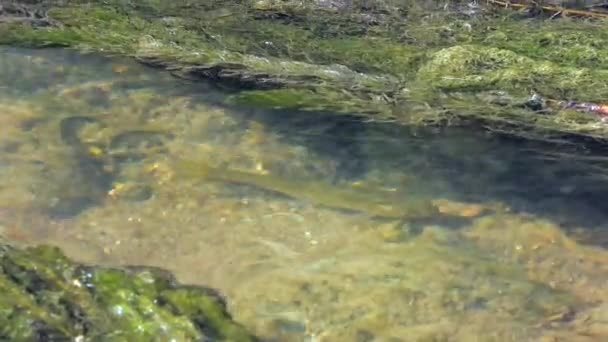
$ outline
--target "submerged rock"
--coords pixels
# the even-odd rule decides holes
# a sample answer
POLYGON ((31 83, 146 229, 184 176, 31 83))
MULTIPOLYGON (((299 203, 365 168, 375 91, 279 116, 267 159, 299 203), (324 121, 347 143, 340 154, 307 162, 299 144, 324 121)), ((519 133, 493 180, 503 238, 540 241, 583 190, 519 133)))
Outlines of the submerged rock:
POLYGON ((4 1, 0 1, 0 23, 4 22, 15 23, 26 23, 36 27, 44 27, 56 25, 60 24, 48 17, 45 10, 41 7, 28 6, 14 1, 4 1))
POLYGON ((170 341, 257 341, 242 326, 233 321, 220 294, 213 289, 179 284, 168 271, 147 267, 109 268, 83 265, 66 258, 58 248, 46 246, 18 249, 0 243, 0 287, 2 291, 0 298, 0 340, 21 341, 66 341, 70 340, 93 341, 150 341, 159 339, 170 341))

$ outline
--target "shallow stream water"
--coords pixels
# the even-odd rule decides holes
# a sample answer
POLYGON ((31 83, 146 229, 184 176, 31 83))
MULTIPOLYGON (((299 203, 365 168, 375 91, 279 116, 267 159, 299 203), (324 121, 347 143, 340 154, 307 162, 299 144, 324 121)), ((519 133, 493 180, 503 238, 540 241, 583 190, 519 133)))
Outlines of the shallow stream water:
POLYGON ((575 145, 550 146, 462 128, 416 128, 361 120, 356 117, 323 113, 274 112, 222 106, 226 94, 205 84, 187 82, 128 60, 81 54, 72 51, 0 48, 0 233, 15 244, 47 243, 60 246, 69 256, 84 262, 109 265, 142 264, 168 268, 182 281, 215 287, 226 294, 233 316, 261 336, 286 341, 594 341, 608 339, 608 204, 603 200, 608 192, 608 163, 599 152, 575 145), (421 217, 373 216, 376 200, 407 209, 413 200, 431 202, 438 212, 421 217), (192 169, 183 170, 183 160, 225 171, 221 180, 192 169), (327 204, 328 197, 340 199, 347 189, 338 209, 327 204), (244 179, 239 171, 256 176, 244 179), (311 183, 322 190, 311 193, 311 183))

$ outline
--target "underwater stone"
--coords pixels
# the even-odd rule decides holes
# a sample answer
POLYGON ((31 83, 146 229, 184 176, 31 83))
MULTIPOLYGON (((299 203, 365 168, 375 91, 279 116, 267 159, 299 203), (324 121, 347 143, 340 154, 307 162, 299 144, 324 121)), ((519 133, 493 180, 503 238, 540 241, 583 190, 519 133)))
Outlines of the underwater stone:
POLYGON ((82 340, 125 341, 150 341, 159 338, 175 341, 256 341, 257 339, 232 319, 226 308, 226 303, 218 292, 209 288, 179 284, 168 271, 151 267, 138 267, 112 268, 83 265, 69 259, 56 247, 42 246, 19 249, 0 243, 0 340, 21 341, 68 341, 78 338, 82 340))
POLYGON ((99 124, 98 120, 92 117, 82 116, 76 116, 72 117, 68 117, 60 121, 60 134, 61 138, 66 144, 73 145, 78 145, 82 143, 80 137, 80 133, 83 128, 88 125, 97 125, 99 124))
POLYGON ((371 342, 375 340, 374 334, 366 330, 358 330, 356 334, 356 342, 371 342))
POLYGON ((129 162, 138 161, 144 158, 150 150, 156 150, 165 148, 166 141, 172 138, 172 135, 167 133, 141 130, 137 130, 133 131, 128 131, 120 133, 113 137, 109 144, 109 151, 117 162, 129 162))

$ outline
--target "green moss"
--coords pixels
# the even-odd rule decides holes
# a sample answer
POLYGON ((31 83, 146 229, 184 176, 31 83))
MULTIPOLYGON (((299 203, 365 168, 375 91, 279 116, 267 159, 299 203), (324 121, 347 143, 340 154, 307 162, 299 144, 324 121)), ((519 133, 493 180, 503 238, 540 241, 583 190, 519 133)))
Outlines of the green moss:
POLYGON ((3 245, 0 260, 0 339, 13 341, 34 340, 47 340, 42 335, 54 340, 71 339, 80 336, 93 340, 114 341, 148 341, 160 338, 179 341, 189 341, 209 338, 219 341, 251 341, 256 340, 230 318, 223 301, 212 289, 179 285, 168 272, 158 269, 141 267, 137 268, 117 269, 80 265, 68 259, 56 248, 43 246, 20 250, 3 245), (173 300, 172 293, 188 293, 179 301, 173 300))
POLYGON ((548 60, 556 63, 575 67, 606 68, 608 64, 608 47, 605 43, 608 38, 607 26, 605 22, 576 20, 560 20, 556 21, 519 21, 515 22, 503 21, 493 26, 493 31, 489 32, 480 28, 478 41, 486 45, 510 50, 522 55, 539 60, 548 60))
POLYGON ((580 125, 593 124, 597 122, 593 115, 588 113, 583 113, 572 110, 565 110, 558 114, 557 119, 568 123, 574 125, 580 125))
POLYGON ((346 113, 365 113, 369 114, 382 115, 389 112, 390 108, 389 104, 382 98, 371 98, 366 101, 347 91, 337 91, 330 89, 325 89, 315 90, 286 88, 280 89, 262 91, 258 90, 244 91, 230 97, 228 101, 233 104, 258 107, 272 109, 293 109, 315 111, 328 111, 346 113))
POLYGON ((338 16, 328 17, 328 14, 316 16, 311 14, 290 18, 289 22, 279 22, 270 19, 253 21, 239 16, 232 17, 229 22, 224 22, 218 25, 217 22, 209 23, 204 26, 205 31, 217 37, 216 46, 247 54, 252 54, 261 56, 285 58, 296 61, 325 65, 337 63, 358 71, 377 73, 389 73, 405 75, 415 70, 413 66, 422 55, 416 46, 409 45, 372 32, 372 28, 360 23, 347 23, 335 22, 345 18, 338 16))
POLYGON ((251 336, 247 335, 246 331, 226 320, 225 313, 225 304, 217 299, 210 296, 201 299, 200 293, 194 288, 182 288, 163 291, 160 297, 167 302, 177 312, 182 315, 189 317, 194 317, 194 321, 201 325, 205 322, 203 329, 220 338, 225 341, 233 341, 235 342, 251 340, 251 336))
POLYGON ((574 97, 580 100, 600 100, 608 96, 608 88, 603 80, 608 74, 608 70, 593 70, 581 67, 575 68, 545 61, 536 61, 509 50, 473 45, 459 45, 439 51, 433 55, 431 60, 421 67, 418 76, 422 80, 439 89, 449 91, 498 89, 520 95, 524 95, 532 90, 538 91, 542 94, 554 98, 569 98, 574 97))

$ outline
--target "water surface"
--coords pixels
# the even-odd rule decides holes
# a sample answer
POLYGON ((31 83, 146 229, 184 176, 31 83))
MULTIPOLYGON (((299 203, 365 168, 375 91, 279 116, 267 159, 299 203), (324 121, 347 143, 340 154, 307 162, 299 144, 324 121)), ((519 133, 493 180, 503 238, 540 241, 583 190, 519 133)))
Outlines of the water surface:
POLYGON ((574 144, 557 146, 505 138, 495 134, 463 128, 416 128, 361 121, 357 117, 322 113, 275 112, 222 106, 225 94, 209 85, 188 83, 131 61, 62 50, 32 50, 1 48, 0 57, 0 226, 3 237, 19 244, 51 243, 59 246, 78 261, 106 264, 144 264, 164 267, 176 273, 180 280, 217 287, 228 296, 233 315, 260 335, 287 341, 453 341, 525 341, 558 336, 566 339, 608 337, 606 322, 608 275, 607 191, 606 164, 601 152, 574 144), (366 204, 383 200, 402 208, 415 200, 431 202, 439 211, 425 217, 378 217, 366 204), (186 177, 175 160, 188 160, 229 171, 222 180, 190 172, 186 177), (241 171, 288 185, 289 191, 280 191, 237 176, 241 171), (338 209, 327 204, 323 196, 338 191, 350 193, 338 209), (323 185, 312 197, 299 196, 312 183, 323 185))

